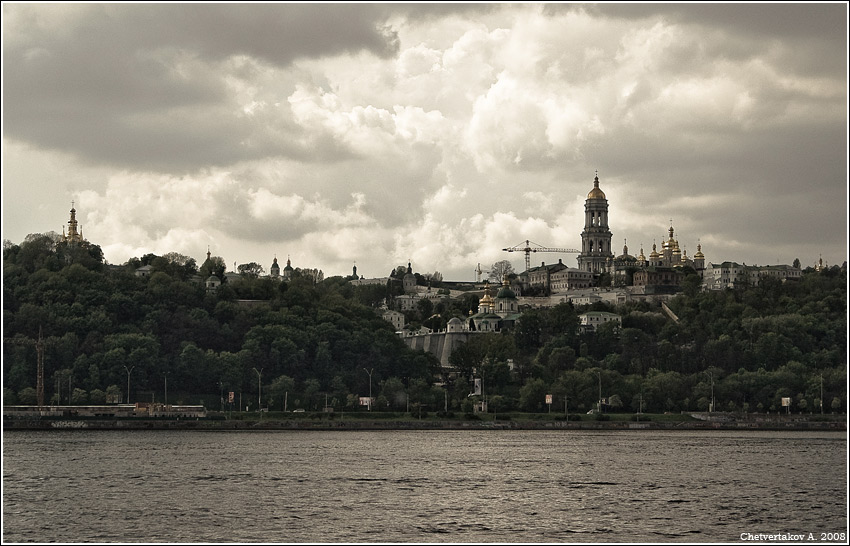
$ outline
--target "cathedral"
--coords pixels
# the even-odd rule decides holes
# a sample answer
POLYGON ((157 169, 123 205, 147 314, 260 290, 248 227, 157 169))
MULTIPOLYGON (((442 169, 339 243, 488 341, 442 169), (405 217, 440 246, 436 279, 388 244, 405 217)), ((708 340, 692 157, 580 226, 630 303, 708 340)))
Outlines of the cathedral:
POLYGON ((654 243, 648 259, 644 254, 643 247, 637 257, 630 254, 625 240, 622 254, 615 256, 612 249, 612 236, 608 221, 608 202, 605 194, 601 189, 597 171, 591 190, 588 194, 585 204, 585 224, 581 235, 582 243, 581 252, 578 257, 578 270, 592 275, 597 278, 603 274, 609 275, 613 286, 678 286, 683 276, 683 268, 688 267, 694 269, 701 277, 705 269, 705 258, 699 243, 693 258, 689 258, 686 251, 682 251, 675 236, 672 221, 668 232, 669 236, 662 244, 661 253, 654 243))

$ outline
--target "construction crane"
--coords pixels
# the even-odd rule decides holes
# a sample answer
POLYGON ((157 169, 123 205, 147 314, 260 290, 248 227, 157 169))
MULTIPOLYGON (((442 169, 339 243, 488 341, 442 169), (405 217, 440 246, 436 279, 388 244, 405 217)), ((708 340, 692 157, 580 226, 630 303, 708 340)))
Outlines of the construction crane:
POLYGON ((573 249, 544 247, 536 243, 527 240, 524 242, 512 247, 504 248, 503 251, 510 252, 516 252, 521 251, 525 253, 525 269, 527 272, 530 268, 530 253, 535 252, 545 252, 568 253, 581 253, 580 250, 573 249))

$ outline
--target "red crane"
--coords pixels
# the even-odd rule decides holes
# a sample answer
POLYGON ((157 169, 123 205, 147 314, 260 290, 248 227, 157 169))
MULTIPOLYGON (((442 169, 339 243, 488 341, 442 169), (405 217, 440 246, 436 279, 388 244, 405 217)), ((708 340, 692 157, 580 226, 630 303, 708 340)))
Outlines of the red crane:
POLYGON ((530 253, 535 252, 545 252, 568 253, 579 253, 582 251, 576 249, 556 248, 545 247, 527 240, 524 242, 512 247, 504 248, 503 251, 510 252, 516 252, 521 251, 525 253, 525 263, 526 271, 530 270, 530 253))

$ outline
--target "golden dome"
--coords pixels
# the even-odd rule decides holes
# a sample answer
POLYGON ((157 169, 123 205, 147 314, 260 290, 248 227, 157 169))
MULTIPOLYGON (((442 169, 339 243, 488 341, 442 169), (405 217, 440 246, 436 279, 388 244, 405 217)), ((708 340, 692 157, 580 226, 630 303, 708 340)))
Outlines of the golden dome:
POLYGON ((657 244, 653 243, 652 250, 650 257, 651 259, 655 259, 659 258, 659 255, 657 251, 656 245, 657 244))
POLYGON ((701 251, 701 244, 698 244, 698 248, 696 253, 694 255, 694 259, 704 259, 704 255, 701 251))
POLYGON ((598 175, 594 178, 594 188, 588 193, 587 198, 590 199, 605 199, 606 197, 603 191, 599 188, 599 184, 598 175))

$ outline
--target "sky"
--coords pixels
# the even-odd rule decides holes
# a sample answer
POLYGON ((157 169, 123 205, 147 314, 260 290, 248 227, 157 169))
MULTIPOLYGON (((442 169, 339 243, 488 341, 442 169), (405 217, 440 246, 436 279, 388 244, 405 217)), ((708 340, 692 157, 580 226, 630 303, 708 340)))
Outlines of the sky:
MULTIPOLYGON (((148 253, 178 252, 202 262, 208 250, 229 266, 256 261, 267 273, 274 259, 333 275, 385 276, 408 261, 419 274, 440 272, 446 280, 470 281, 498 260, 509 260, 517 272, 524 270, 524 253, 503 251, 527 241, 549 248, 581 248, 585 200, 597 173, 608 200, 613 249, 635 255, 665 241, 671 221, 681 248, 691 257, 700 243, 707 262, 735 261, 746 265, 844 263, 848 249, 847 3, 795 4, 445 4, 285 4, 51 4, 4 2, 2 8, 2 238, 18 244, 29 234, 66 229, 72 201, 85 238, 101 247, 108 263, 119 264, 148 253)), ((532 253, 531 264, 562 262, 575 268, 577 253, 532 253)))

